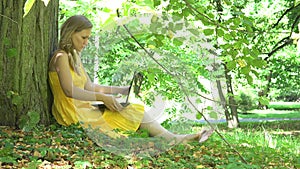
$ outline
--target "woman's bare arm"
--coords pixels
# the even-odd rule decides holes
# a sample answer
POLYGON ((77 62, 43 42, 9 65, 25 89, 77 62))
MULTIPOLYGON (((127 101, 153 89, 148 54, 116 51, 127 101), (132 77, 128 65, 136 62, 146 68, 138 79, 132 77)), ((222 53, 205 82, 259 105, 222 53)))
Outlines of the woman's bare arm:
POLYGON ((119 111, 123 108, 122 107, 116 100, 113 96, 106 95, 105 93, 92 91, 79 88, 74 85, 71 73, 70 72, 70 67, 67 54, 65 53, 59 53, 55 56, 53 63, 56 71, 58 75, 59 79, 62 89, 67 97, 68 97, 80 100, 91 101, 103 101, 106 106, 110 109, 112 110, 119 111))
POLYGON ((129 86, 109 86, 99 85, 92 82, 86 72, 85 70, 85 74, 87 78, 87 83, 85 85, 85 89, 89 91, 99 92, 107 94, 121 94, 125 95, 128 94, 129 86))

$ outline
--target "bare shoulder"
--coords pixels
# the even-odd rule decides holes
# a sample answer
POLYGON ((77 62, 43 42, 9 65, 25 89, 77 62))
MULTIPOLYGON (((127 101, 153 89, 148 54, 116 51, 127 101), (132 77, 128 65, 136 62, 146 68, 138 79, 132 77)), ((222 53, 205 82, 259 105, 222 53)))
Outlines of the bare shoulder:
POLYGON ((62 62, 68 62, 68 54, 66 52, 62 50, 59 50, 55 52, 51 59, 49 63, 49 71, 56 71, 56 67, 62 62))

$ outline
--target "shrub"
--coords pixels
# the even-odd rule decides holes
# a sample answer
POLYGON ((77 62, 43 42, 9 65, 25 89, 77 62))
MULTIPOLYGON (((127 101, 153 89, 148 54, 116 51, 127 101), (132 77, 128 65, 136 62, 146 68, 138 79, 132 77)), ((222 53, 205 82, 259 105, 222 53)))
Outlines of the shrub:
POLYGON ((238 108, 240 111, 240 113, 247 113, 247 111, 257 108, 256 107, 255 99, 249 94, 247 94, 241 91, 241 93, 240 91, 236 97, 236 101, 238 106, 238 108))

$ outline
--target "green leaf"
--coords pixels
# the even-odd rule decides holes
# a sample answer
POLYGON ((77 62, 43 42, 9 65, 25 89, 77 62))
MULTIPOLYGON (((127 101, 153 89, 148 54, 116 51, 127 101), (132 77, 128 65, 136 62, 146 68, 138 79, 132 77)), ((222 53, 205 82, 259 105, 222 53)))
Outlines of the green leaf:
POLYGON ((18 123, 18 127, 23 130, 25 131, 29 131, 31 130, 27 128, 28 124, 27 123, 29 120, 28 116, 24 114, 20 116, 18 123))
POLYGON ((269 99, 263 96, 259 98, 258 101, 263 105, 268 105, 269 103, 269 99))
POLYGON ((15 161, 17 161, 16 157, 6 156, 8 157, 0 157, 0 161, 3 163, 9 163, 16 164, 17 162, 15 161))
POLYGON ((226 40, 230 40, 231 39, 231 35, 229 33, 225 33, 224 36, 225 41, 226 40))
POLYGON ((156 47, 162 47, 164 45, 161 40, 157 39, 154 39, 155 44, 156 42, 156 47))
POLYGON ((197 36, 199 36, 199 31, 196 29, 186 29, 194 35, 197 36))
POLYGON ((248 74, 247 76, 246 74, 246 77, 248 84, 251 84, 249 85, 253 84, 253 80, 252 76, 248 74))
MULTIPOLYGON (((206 26, 211 25, 211 23, 208 19, 204 18, 202 19, 201 20, 201 22, 204 23, 202 24, 206 26)), ((200 18, 202 17, 198 17, 200 18)))
POLYGON ((207 13, 207 16, 212 19, 216 17, 215 16, 213 13, 207 13))
POLYGON ((154 37, 158 40, 163 41, 165 39, 165 35, 159 34, 155 34, 154 37))
POLYGON ((154 0, 153 4, 154 2, 154 7, 159 6, 161 4, 161 0, 154 0))
POLYGON ((243 53, 245 56, 251 53, 250 52, 250 51, 248 47, 244 47, 243 49, 243 53))
POLYGON ((12 48, 8 49, 6 54, 7 54, 8 57, 16 57, 18 53, 16 48, 12 48))
POLYGON ((232 5, 231 1, 229 0, 225 0, 225 3, 230 6, 231 5, 232 5))
POLYGON ((236 68, 236 63, 233 59, 233 61, 228 62, 226 65, 229 70, 231 70, 235 68, 236 68))
POLYGON ((191 8, 184 8, 182 14, 183 12, 183 16, 188 17, 190 14, 191 13, 193 12, 189 9, 191 8))
POLYGON ((251 69, 251 72, 257 77, 259 77, 260 74, 255 70, 253 69, 251 69))
POLYGON ((209 112, 209 114, 210 118, 217 119, 218 119, 218 115, 217 112, 213 111, 209 112))
POLYGON ((24 13, 23 17, 25 17, 28 13, 32 7, 35 2, 35 0, 28 0, 25 2, 24 9, 24 13))
POLYGON ((236 26, 240 25, 241 21, 241 19, 237 17, 238 18, 234 18, 233 21, 234 25, 236 26))
POLYGON ((184 17, 182 15, 177 13, 177 14, 172 15, 172 19, 174 23, 182 19, 184 17))
POLYGON ((198 120, 202 118, 202 115, 199 113, 196 114, 196 119, 198 119, 198 120))
MULTIPOLYGON (((105 6, 102 10, 103 12, 110 13, 112 10, 106 7, 105 6)), ((127 15, 126 14, 126 16, 127 16, 127 15)))
POLYGON ((35 125, 39 123, 40 119, 40 114, 36 112, 32 111, 29 111, 28 114, 30 121, 31 124, 35 125))
POLYGON ((209 110, 213 110, 213 107, 211 106, 207 106, 206 109, 209 110))
POLYGON ((233 46, 234 46, 235 49, 240 49, 242 44, 241 43, 240 41, 236 41, 233 46))
POLYGON ((22 102, 22 97, 18 95, 13 95, 12 98, 12 103, 15 105, 20 105, 22 102))
POLYGON ((150 82, 154 82, 155 80, 155 75, 153 73, 149 73, 148 75, 147 73, 147 77, 150 82))
POLYGON ((295 0, 294 5, 296 6, 300 4, 300 0, 295 0))
POLYGON ((40 114, 36 112, 32 111, 28 111, 30 112, 26 112, 28 113, 26 114, 21 115, 18 123, 19 128, 20 128, 24 131, 30 131, 35 128, 40 120, 40 114))
POLYGON ((218 30, 217 28, 217 36, 222 37, 224 34, 224 30, 219 28, 218 30))
POLYGON ((244 75, 248 75, 251 70, 250 66, 248 65, 246 66, 241 68, 241 73, 246 74, 244 75))
POLYGON ((203 31, 206 36, 208 36, 213 35, 214 31, 214 29, 204 29, 203 31))
POLYGON ((182 30, 183 26, 183 23, 179 23, 175 25, 174 30, 182 30))
MULTIPOLYGON (((231 31, 230 33, 231 37, 235 38, 236 36, 237 38, 237 35, 235 31, 231 31)), ((235 28, 234 27, 234 29, 235 29, 235 28)))
POLYGON ((266 65, 266 61, 262 60, 261 60, 255 59, 257 60, 253 60, 251 63, 252 65, 258 68, 262 68, 266 65))
POLYGON ((247 33, 248 32, 250 33, 253 32, 253 30, 251 26, 247 25, 246 26, 247 33))
POLYGON ((178 46, 182 45, 183 44, 183 40, 185 39, 182 38, 174 38, 173 41, 174 44, 178 46))

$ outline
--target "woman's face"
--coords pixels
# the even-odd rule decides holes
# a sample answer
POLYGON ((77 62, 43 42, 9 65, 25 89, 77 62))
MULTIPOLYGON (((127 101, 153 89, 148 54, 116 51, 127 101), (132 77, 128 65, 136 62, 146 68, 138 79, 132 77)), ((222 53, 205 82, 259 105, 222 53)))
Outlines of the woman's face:
POLYGON ((77 52, 81 52, 86 45, 88 44, 88 40, 91 34, 91 28, 87 29, 85 29, 79 32, 75 32, 71 37, 73 44, 74 47, 77 52))

